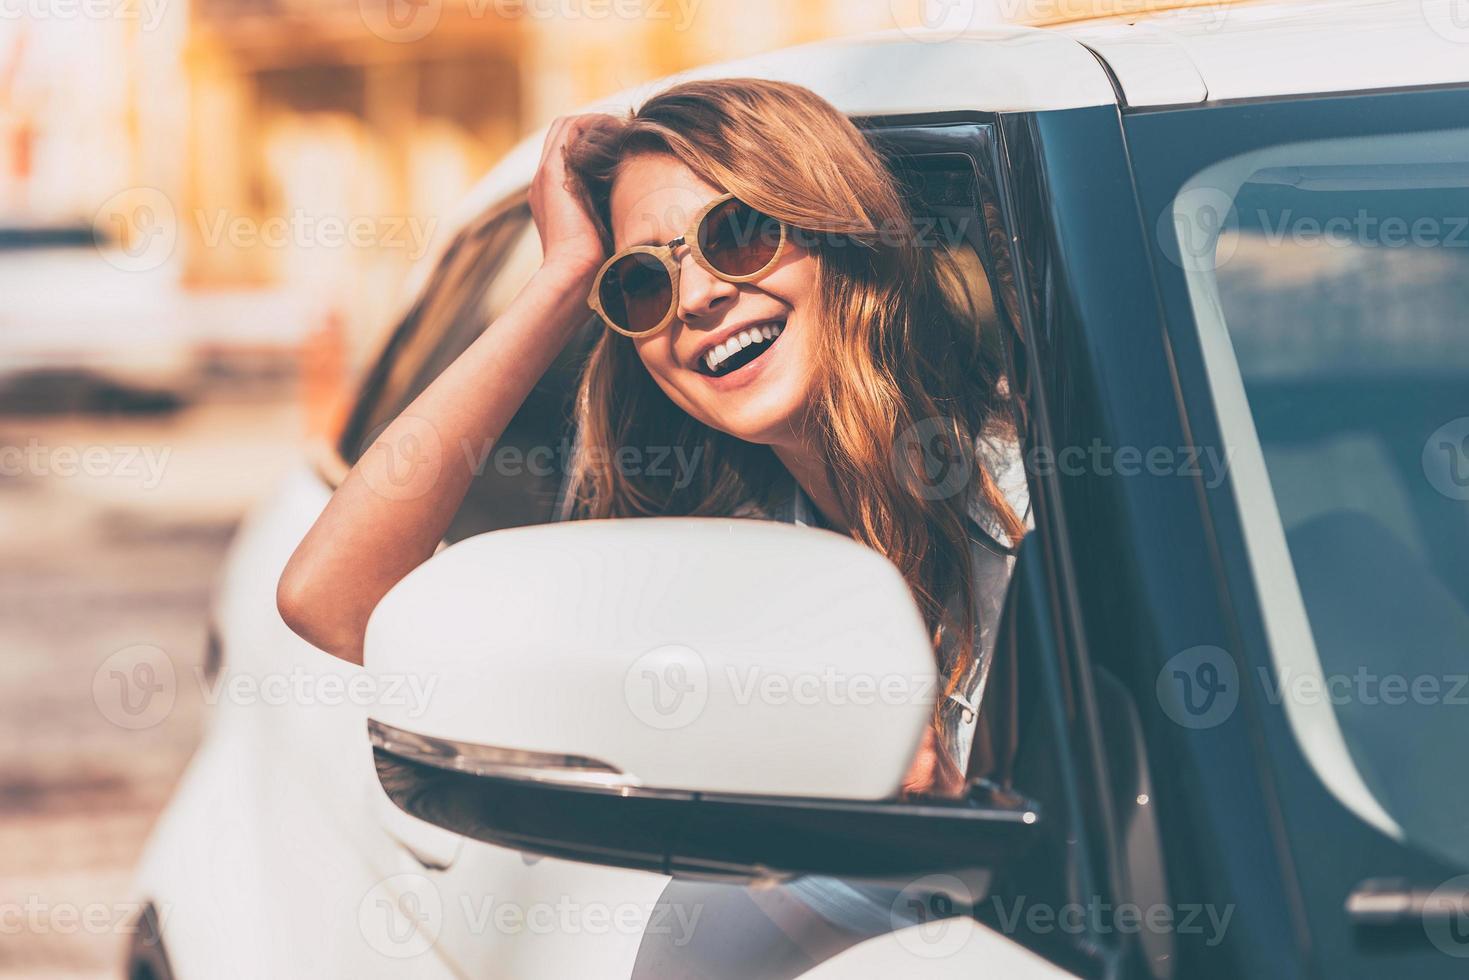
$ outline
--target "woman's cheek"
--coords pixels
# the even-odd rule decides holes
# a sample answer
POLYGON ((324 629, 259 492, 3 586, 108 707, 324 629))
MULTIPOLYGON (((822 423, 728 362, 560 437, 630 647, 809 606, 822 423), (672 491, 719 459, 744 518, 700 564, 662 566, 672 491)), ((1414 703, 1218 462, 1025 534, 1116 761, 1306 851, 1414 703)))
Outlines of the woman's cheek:
POLYGON ((707 421, 680 389, 678 383, 680 369, 673 359, 671 349, 663 345, 662 337, 637 343, 637 351, 644 366, 661 390, 683 411, 703 421, 707 421))

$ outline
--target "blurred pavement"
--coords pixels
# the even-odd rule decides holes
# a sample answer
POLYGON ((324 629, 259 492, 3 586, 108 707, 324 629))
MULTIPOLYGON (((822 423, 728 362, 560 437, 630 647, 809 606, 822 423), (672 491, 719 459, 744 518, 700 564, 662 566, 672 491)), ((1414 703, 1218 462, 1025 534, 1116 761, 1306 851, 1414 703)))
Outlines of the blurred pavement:
POLYGON ((0 904, 13 920, 0 923, 0 978, 117 977, 130 918, 128 881, 149 830, 199 739, 204 713, 199 685, 180 684, 177 702, 165 722, 134 732, 111 724, 93 702, 93 676, 110 653, 135 644, 156 644, 182 665, 202 664, 209 592, 233 529, 243 513, 300 455, 302 416, 292 384, 254 385, 213 386, 209 399, 170 413, 109 417, 0 415, 0 645, 0 904), (72 914, 92 916, 108 925, 90 929, 73 923, 72 914), (13 921, 19 909, 29 921, 13 921))

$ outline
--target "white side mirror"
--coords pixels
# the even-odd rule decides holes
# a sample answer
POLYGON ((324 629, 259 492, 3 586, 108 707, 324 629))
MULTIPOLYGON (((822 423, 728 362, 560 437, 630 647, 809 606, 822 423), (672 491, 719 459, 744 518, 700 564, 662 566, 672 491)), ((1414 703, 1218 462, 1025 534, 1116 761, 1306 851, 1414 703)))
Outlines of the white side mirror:
POLYGON ((568 523, 490 533, 455 544, 410 574, 382 600, 368 624, 364 662, 382 681, 413 677, 430 700, 376 709, 376 722, 442 742, 579 759, 579 771, 594 763, 603 783, 701 791, 871 800, 895 794, 932 712, 939 687, 930 640, 907 586, 893 565, 871 550, 833 533, 749 520, 651 519, 568 523))
POLYGON ((379 780, 402 810, 465 836, 526 851, 667 873, 745 877, 811 873, 876 876, 954 868, 955 860, 992 868, 1018 858, 1035 838, 1036 805, 996 786, 975 786, 962 801, 893 803, 939 692, 930 641, 908 588, 892 564, 874 552, 836 534, 753 520, 647 519, 572 523, 494 532, 452 546, 410 574, 384 598, 369 620, 364 661, 384 688, 433 692, 426 700, 381 698, 369 722, 379 780))

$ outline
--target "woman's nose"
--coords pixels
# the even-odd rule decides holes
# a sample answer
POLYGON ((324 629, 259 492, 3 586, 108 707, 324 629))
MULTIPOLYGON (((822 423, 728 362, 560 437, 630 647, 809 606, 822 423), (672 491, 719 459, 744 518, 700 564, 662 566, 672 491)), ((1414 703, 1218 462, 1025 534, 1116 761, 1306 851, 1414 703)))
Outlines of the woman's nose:
POLYGON ((704 269, 687 251, 679 262, 680 272, 678 317, 686 322, 699 322, 720 314, 729 306, 733 304, 738 294, 737 286, 713 275, 704 269))

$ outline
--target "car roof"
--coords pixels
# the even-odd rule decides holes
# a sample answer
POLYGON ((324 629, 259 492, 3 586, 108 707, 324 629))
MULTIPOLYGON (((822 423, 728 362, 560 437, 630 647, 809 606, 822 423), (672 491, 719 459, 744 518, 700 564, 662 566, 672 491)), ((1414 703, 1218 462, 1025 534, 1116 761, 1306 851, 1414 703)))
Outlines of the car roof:
MULTIPOLYGON (((1211 101, 1469 82, 1469 22, 1457 27, 1453 0, 1321 0, 1229 3, 1192 1, 1188 6, 1044 27, 1003 27, 974 31, 901 29, 792 47, 744 59, 705 66, 626 90, 580 111, 623 112, 660 90, 687 79, 750 76, 798 82, 852 115, 906 115, 961 110, 997 112, 1053 110, 1117 104, 1117 86, 1128 108, 1194 104, 1211 101)), ((538 162, 545 128, 528 136, 477 185, 445 228, 456 229, 527 184, 538 162)), ((409 285, 416 289, 428 272, 425 262, 409 285)), ((433 252, 443 251, 449 236, 442 237, 433 252)))
POLYGON ((1197 3, 1188 7, 1065 25, 1055 30, 1095 50, 1116 75, 1128 107, 1145 107, 1469 82, 1469 19, 1454 9, 1462 0, 1309 0, 1302 2, 1197 3))

